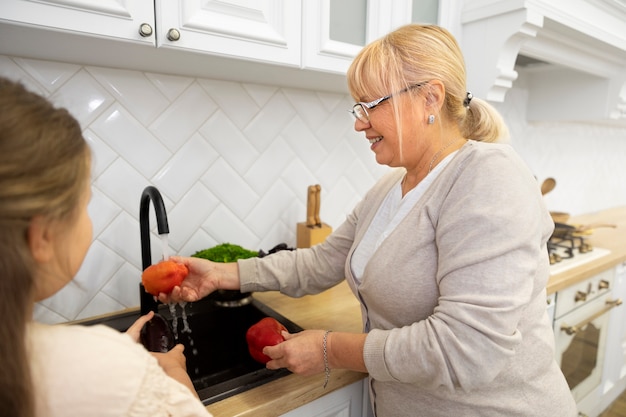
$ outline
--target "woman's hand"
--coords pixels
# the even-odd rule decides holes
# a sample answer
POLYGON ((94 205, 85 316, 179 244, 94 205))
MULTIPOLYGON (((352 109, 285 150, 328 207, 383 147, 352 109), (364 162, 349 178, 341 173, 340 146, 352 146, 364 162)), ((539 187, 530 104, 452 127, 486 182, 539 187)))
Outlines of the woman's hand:
POLYGON ((217 289, 239 289, 239 275, 237 263, 217 263, 201 258, 173 256, 169 260, 186 265, 189 272, 187 276, 180 285, 175 287, 170 294, 161 293, 158 298, 162 303, 181 302, 179 301, 192 302, 197 301, 205 297, 217 289))
POLYGON ((141 330, 146 323, 154 316, 154 312, 150 310, 147 314, 140 317, 129 327, 125 333, 129 335, 135 342, 140 342, 140 334, 141 330))
MULTIPOLYGON (((269 369, 286 368, 295 374, 310 375, 325 372, 324 354, 323 347, 325 330, 306 330, 301 332, 293 334, 282 332, 285 341, 274 346, 264 347, 263 353, 273 359, 265 365, 269 369)), ((367 335, 366 333, 329 332, 326 340, 327 364, 330 369, 347 369, 359 372, 367 372, 363 357, 363 349, 367 335)))
POLYGON ((273 359, 266 364, 267 369, 274 369, 285 368, 294 373, 304 375, 311 375, 324 372, 325 368, 323 352, 323 339, 325 331, 321 330, 305 330, 301 332, 293 334, 284 331, 281 333, 286 340, 274 346, 268 346, 263 349, 263 353, 273 359))

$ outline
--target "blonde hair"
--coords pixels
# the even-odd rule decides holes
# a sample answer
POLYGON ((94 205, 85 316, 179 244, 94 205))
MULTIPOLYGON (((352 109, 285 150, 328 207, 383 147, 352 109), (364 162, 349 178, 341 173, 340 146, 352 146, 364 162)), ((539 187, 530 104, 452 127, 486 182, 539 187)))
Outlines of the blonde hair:
POLYGON ((86 183, 89 179, 90 155, 89 147, 83 138, 79 123, 64 109, 55 108, 45 99, 28 91, 20 84, 0 77, 0 272, 0 316, 5 318, 0 324, 0 404, 4 414, 19 417, 31 417, 35 414, 32 381, 28 359, 26 339, 26 327, 32 316, 32 306, 34 299, 34 263, 28 243, 28 228, 33 217, 41 215, 51 220, 60 222, 69 221, 76 211, 86 183))
MULTIPOLYGON (((464 102, 467 98, 466 75, 464 59, 458 44, 452 35, 445 29, 439 26, 411 24, 404 26, 369 44, 359 53, 352 63, 347 73, 348 87, 355 101, 360 101, 366 97, 376 99, 408 88, 407 94, 427 94, 429 80, 439 80, 445 85, 445 100, 439 116, 457 124, 462 135, 467 138, 479 141, 493 142, 508 138, 508 130, 500 114, 486 101, 474 97, 466 107, 464 102), (418 83, 427 83, 419 88, 409 88, 418 83)), ((394 100, 393 104, 397 123, 400 118, 398 105, 394 100)))

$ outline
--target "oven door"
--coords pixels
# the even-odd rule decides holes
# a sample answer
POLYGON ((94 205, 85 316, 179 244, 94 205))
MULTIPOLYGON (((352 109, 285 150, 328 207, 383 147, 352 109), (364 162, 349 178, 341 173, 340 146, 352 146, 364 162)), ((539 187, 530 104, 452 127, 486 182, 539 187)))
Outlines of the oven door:
POLYGON ((616 301, 611 300, 609 293, 590 301, 557 319, 554 323, 556 354, 556 359, 560 366, 576 401, 579 401, 600 384, 602 375, 609 317, 608 311, 622 302, 620 300, 616 301))

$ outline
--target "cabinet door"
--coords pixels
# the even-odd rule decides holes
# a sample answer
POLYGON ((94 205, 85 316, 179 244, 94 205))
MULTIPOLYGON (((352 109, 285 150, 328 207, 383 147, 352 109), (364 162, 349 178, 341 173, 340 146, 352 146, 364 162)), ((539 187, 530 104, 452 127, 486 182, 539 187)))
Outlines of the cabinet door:
POLYGON ((154 44, 154 9, 152 0, 44 0, 0 0, 0 20, 5 20, 17 23, 88 35, 96 35, 111 38, 115 38, 137 42, 154 44), (139 34, 142 26, 145 34, 139 34))
POLYGON ((282 415, 282 417, 362 417, 363 379, 333 392, 287 413, 282 415))
POLYGON ((303 0, 302 37, 302 64, 303 68, 339 73, 345 73, 353 59, 366 43, 368 37, 366 24, 367 8, 367 0, 303 0))
MULTIPOLYGON (((608 393, 614 387, 622 387, 626 382, 626 303, 611 311, 609 324, 607 341, 606 358, 603 376, 603 389, 604 393, 608 393)), ((615 278, 612 292, 613 298, 626 301, 626 262, 617 266, 615 270, 615 278)), ((621 389, 621 388, 612 394, 615 397, 621 389)))
POLYGON ((157 46, 165 48, 172 47, 227 56, 295 66, 300 66, 300 50, 301 37, 300 32, 301 2, 291 0, 155 0, 157 19, 157 46))
POLYGON ((399 27, 413 21, 437 23, 437 0, 368 0, 303 0, 303 68, 339 73, 345 73, 353 59, 365 45, 399 27))

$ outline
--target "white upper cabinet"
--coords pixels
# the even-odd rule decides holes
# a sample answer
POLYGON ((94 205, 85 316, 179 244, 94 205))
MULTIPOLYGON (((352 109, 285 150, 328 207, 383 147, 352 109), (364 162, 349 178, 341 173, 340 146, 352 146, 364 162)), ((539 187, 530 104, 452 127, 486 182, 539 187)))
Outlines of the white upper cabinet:
POLYGON ((46 27, 54 30, 114 38, 149 44, 154 44, 154 9, 152 0, 16 0, 0 0, 0 20, 5 20, 20 24, 32 25, 40 27, 46 27))
POLYGON ((344 74, 355 56, 365 45, 398 27, 413 22, 438 23, 438 0, 303 0, 302 39, 302 68, 313 69, 344 74))
POLYGON ((187 0, 183 1, 163 0, 156 0, 157 32, 157 46, 165 48, 182 48, 192 51, 208 52, 229 57, 244 58, 293 66, 300 66, 301 45, 301 2, 291 0, 187 0))
POLYGON ((95 65, 248 82, 300 87, 330 91, 345 91, 345 73, 353 59, 366 44, 399 26, 415 21, 436 23, 447 3, 460 0, 134 0, 0 0, 0 54, 60 61, 84 65, 95 65))
POLYGON ((365 43, 365 15, 366 11, 365 2, 360 0, 322 0, 316 1, 304 0, 303 5, 302 34, 302 68, 323 70, 333 72, 345 72, 351 61, 365 43), (343 17, 343 22, 331 21, 333 16, 332 11, 340 8, 344 11, 349 10, 343 17), (331 36, 337 34, 330 29, 332 28, 340 30, 339 36, 331 36))

